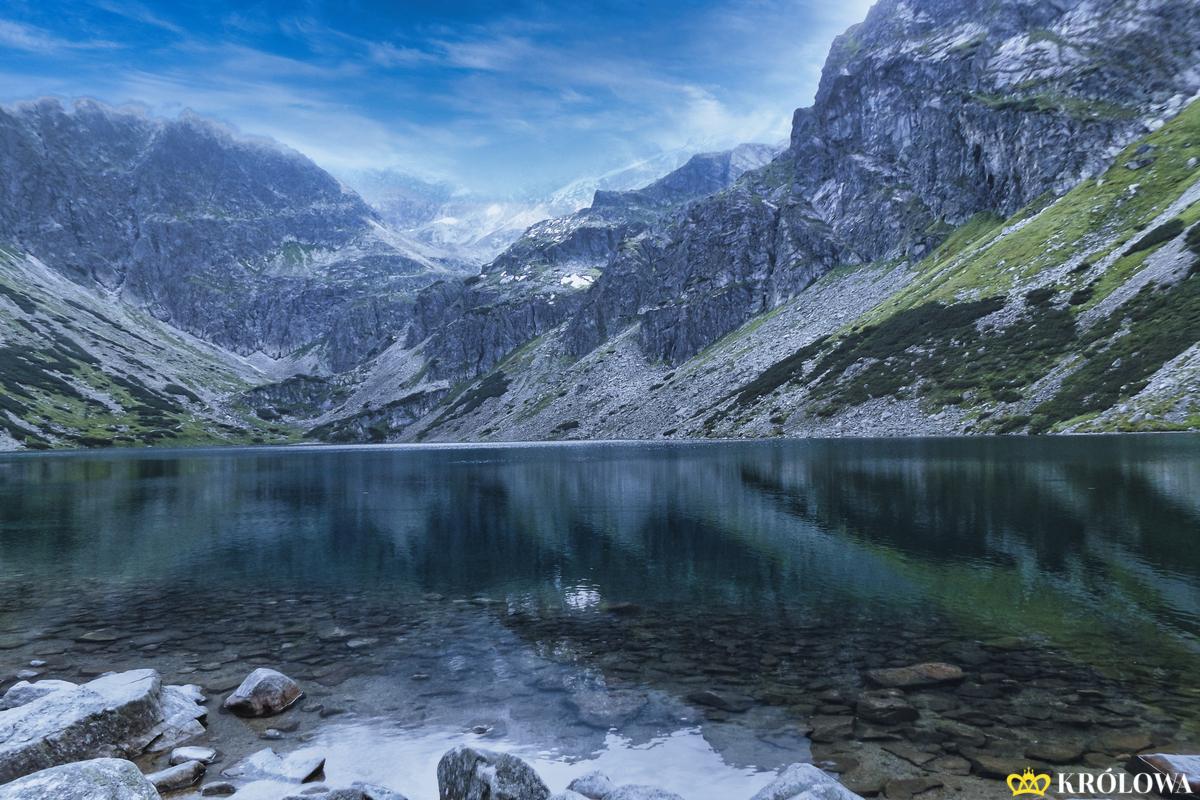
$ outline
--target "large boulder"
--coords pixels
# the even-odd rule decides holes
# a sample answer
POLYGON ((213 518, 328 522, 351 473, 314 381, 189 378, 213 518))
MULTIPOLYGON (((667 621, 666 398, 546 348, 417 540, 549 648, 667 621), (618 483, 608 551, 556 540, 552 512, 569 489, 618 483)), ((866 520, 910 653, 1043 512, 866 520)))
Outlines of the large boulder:
POLYGON ((102 758, 61 765, 36 772, 0 786, 0 800, 159 800, 159 794, 152 783, 147 780, 132 762, 120 759, 102 758))
POLYGON ((260 668, 253 671, 224 702, 224 708, 240 716, 247 717, 255 717, 268 716, 280 713, 288 708, 304 695, 296 681, 277 671, 266 668, 260 668))
POLYGON ((11 709, 0 712, 0 783, 63 764, 104 757, 134 757, 148 751, 171 747, 204 730, 199 721, 206 715, 198 691, 193 687, 163 687, 158 673, 150 668, 108 675, 79 686, 68 685, 11 709))
POLYGON ((440 800, 546 800, 551 795, 548 787, 530 766, 515 756, 460 745, 444 754, 437 767, 440 800))
POLYGON ((782 771, 774 781, 754 795, 753 800, 862 800, 862 798, 847 789, 831 776, 812 764, 798 764, 790 765, 782 771))
POLYGON ((577 793, 593 800, 602 800, 614 790, 615 786, 611 780, 605 773, 598 771, 592 771, 571 781, 567 787, 568 791, 577 793))

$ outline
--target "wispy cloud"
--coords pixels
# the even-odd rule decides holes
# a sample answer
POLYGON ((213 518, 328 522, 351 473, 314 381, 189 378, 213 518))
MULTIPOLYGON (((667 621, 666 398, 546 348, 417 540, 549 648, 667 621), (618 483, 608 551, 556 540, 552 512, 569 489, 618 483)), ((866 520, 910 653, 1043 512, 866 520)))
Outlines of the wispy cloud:
POLYGON ((146 25, 177 34, 181 34, 185 32, 182 27, 144 5, 130 0, 121 0, 121 2, 113 2, 109 0, 100 0, 95 3, 96 7, 104 11, 140 24, 146 25))
POLYGON ((0 46, 23 51, 48 55, 67 50, 80 49, 110 49, 120 47, 117 43, 98 39, 74 40, 54 35, 43 29, 30 25, 9 20, 0 19, 0 46))

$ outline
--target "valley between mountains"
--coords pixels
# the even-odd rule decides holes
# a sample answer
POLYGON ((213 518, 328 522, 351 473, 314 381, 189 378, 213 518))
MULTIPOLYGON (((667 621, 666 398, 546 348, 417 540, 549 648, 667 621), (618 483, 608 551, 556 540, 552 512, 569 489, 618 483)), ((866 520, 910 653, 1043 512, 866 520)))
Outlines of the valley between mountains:
POLYGON ((457 441, 1046 433, 1200 430, 1200 5, 1184 0, 879 0, 865 20, 834 41, 814 104, 795 112, 790 142, 702 154, 638 190, 598 190, 587 208, 537 223, 482 267, 390 224, 385 214, 302 155, 189 115, 166 121, 93 103, 40 102, 0 110, 0 448, 243 443, 457 441))

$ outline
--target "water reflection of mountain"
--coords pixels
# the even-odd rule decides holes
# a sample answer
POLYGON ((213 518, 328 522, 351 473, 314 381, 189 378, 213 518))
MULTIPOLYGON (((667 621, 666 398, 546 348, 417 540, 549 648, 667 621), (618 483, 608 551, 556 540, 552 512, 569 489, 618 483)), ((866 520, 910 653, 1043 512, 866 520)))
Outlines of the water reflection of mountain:
POLYGON ((1190 543, 1200 525, 1200 442, 1194 437, 1100 439, 770 443, 682 446, 610 445, 535 448, 294 450, 19 457, 0 462, 0 555, 6 576, 53 579, 58 586, 84 576, 139 584, 201 581, 209 588, 226 584, 332 590, 435 591, 454 596, 501 595, 553 603, 582 586, 596 600, 750 608, 777 613, 904 613, 904 609, 928 603, 995 622, 1018 616, 1050 636, 1059 632, 1038 614, 1094 621, 1153 621, 1185 639, 1195 636, 1200 610, 1200 554, 1190 543), (979 608, 953 609, 966 591, 979 608))

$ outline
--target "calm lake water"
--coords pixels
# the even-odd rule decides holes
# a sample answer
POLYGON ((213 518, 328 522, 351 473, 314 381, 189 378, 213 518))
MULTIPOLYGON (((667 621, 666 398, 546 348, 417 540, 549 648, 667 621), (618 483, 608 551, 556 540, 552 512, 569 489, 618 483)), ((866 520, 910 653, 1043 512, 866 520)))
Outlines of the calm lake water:
POLYGON ((435 765, 440 752, 461 741, 517 752, 534 762, 555 792, 574 776, 599 766, 620 783, 656 783, 694 800, 747 799, 788 762, 816 760, 862 790, 884 779, 923 776, 944 784, 921 796, 999 796, 987 764, 1062 763, 1103 769, 1144 748, 1196 749, 1200 736, 1200 436, 455 447, 387 447, 104 452, 0 457, 0 690, 35 658, 45 677, 82 680, 107 670, 154 666, 171 682, 199 684, 218 700, 255 666, 271 665, 299 679, 308 694, 302 706, 272 720, 248 722, 212 712, 209 731, 226 758, 212 772, 263 746, 324 752, 330 782, 370 779, 422 800, 436 796, 435 765), (964 668, 964 682, 906 693, 917 719, 865 719, 860 706, 867 669, 943 660, 964 668), (270 725, 282 730, 282 740, 258 740, 270 725))

